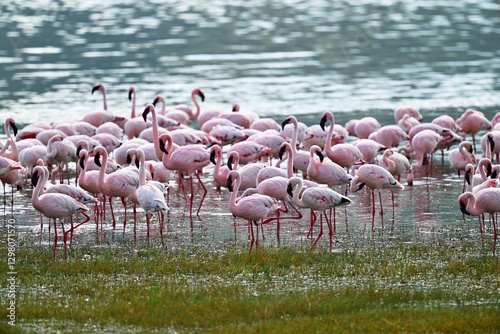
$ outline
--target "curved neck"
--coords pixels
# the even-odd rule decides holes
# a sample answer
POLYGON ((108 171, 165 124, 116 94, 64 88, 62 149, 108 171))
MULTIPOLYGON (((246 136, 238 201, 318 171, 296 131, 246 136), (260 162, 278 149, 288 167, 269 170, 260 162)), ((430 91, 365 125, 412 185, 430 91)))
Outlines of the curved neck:
POLYGON ((102 156, 102 160, 100 170, 99 168, 98 181, 98 187, 101 188, 105 183, 105 173, 107 168, 108 156, 107 151, 104 149, 99 150, 99 152, 102 156))
POLYGON ((332 148, 331 144, 334 128, 334 120, 330 118, 328 118, 330 121, 330 126, 328 130, 325 142, 325 152, 327 155, 331 155, 332 151, 331 147, 332 148))
POLYGON ((298 179, 298 182, 294 190, 293 189, 293 194, 292 201, 296 204, 303 207, 302 198, 299 198, 300 192, 301 192, 303 187, 303 183, 301 179, 300 178, 296 178, 298 179))
POLYGON ((387 168, 387 170, 391 172, 391 173, 394 172, 396 166, 394 161, 390 159, 388 154, 384 154, 382 158, 387 168))
POLYGON ((487 159, 481 159, 478 164, 477 169, 479 170, 480 178, 481 176, 481 181, 483 182, 487 180, 487 176, 485 172, 486 165, 491 164, 491 160, 487 159))
POLYGON ((195 112, 193 113, 191 113, 190 117, 191 121, 197 119, 200 113, 200 107, 198 103, 195 98, 195 91, 193 91, 191 97, 193 102, 195 106, 195 112))
POLYGON ((468 192, 470 193, 465 193, 461 196, 464 196, 467 202, 466 210, 470 214, 474 216, 478 216, 483 213, 483 211, 478 209, 475 205, 475 197, 472 193, 468 192))
POLYGON ((160 95, 159 97, 158 95, 158 102, 161 102, 162 104, 162 108, 160 112, 160 114, 164 115, 166 110, 166 102, 164 97, 160 95))
POLYGON ((3 156, 5 152, 6 152, 9 147, 11 143, 11 141, 9 138, 6 142, 6 143, 0 152, 0 156, 3 156))
POLYGON ((12 137, 9 130, 10 125, 10 121, 7 119, 4 124, 4 127, 6 135, 8 139, 12 139, 12 137))
POLYGON ((216 153, 216 158, 217 158, 213 173, 214 178, 218 177, 220 173, 220 169, 222 161, 222 153, 221 149, 217 146, 213 146, 216 153))
POLYGON ((170 169, 175 169, 170 167, 170 158, 172 145, 172 141, 171 137, 167 135, 166 138, 166 152, 168 153, 163 153, 162 162, 165 168, 170 169))
POLYGON ((56 139, 55 138, 51 138, 48 143, 47 146, 47 150, 46 157, 49 158, 53 158, 55 157, 57 153, 57 149, 55 148, 53 143, 56 139))
POLYGON ((32 193, 32 204, 35 208, 39 202, 39 197, 41 193, 46 181, 45 178, 45 172, 43 168, 41 167, 35 167, 37 173, 41 173, 41 175, 40 175, 36 186, 32 193))
POLYGON ((84 154, 83 159, 84 157, 83 164, 84 168, 80 168, 80 173, 78 179, 78 185, 85 179, 86 173, 86 167, 88 158, 88 154, 84 154))
POLYGON ((229 206, 234 206, 237 204, 236 200, 239 189, 241 182, 241 177, 239 173, 236 174, 235 184, 229 200, 229 206))

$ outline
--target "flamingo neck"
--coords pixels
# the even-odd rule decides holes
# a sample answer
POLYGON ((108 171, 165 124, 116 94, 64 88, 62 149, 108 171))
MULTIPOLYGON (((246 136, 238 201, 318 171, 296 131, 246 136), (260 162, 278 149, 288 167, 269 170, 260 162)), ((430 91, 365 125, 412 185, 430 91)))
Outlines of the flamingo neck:
MULTIPOLYGON (((172 144, 172 138, 169 136, 168 135, 166 140, 167 144, 166 149, 167 153, 163 153, 162 161, 165 168, 169 169, 173 169, 175 168, 170 168, 170 160, 172 144)), ((159 143, 158 144, 159 146, 159 143)))
POLYGON ((293 167, 294 157, 294 153, 291 147, 288 147, 291 145, 287 145, 288 156, 287 159, 287 176, 289 179, 293 177, 293 167))
POLYGON ((39 203, 40 203, 39 197, 41 193, 46 181, 45 176, 45 172, 43 168, 37 168, 37 171, 41 172, 41 177, 40 177, 36 186, 32 194, 32 205, 36 208, 37 208, 39 203))
POLYGON ((334 123, 333 119, 329 118, 330 122, 330 126, 328 130, 327 135, 325 142, 325 151, 326 155, 331 155, 332 151, 332 147, 331 143, 334 129, 334 123))
POLYGON ((155 150, 157 157, 161 160, 163 156, 163 153, 160 148, 159 143, 159 133, 157 117, 156 112, 154 108, 151 108, 152 117, 153 133, 153 141, 155 150))
POLYGON ((140 154, 139 155, 139 165, 140 163, 139 170, 139 185, 142 186, 146 184, 146 180, 145 161, 145 157, 144 153, 140 154))
POLYGON ((57 153, 57 149, 55 148, 53 142, 56 140, 53 138, 51 138, 48 143, 47 146, 47 150, 46 157, 49 158, 53 158, 55 157, 57 153))
POLYGON ((236 177, 235 184, 229 200, 229 206, 233 206, 237 205, 236 199, 237 197, 237 193, 238 193, 241 182, 241 177, 238 172, 236 177))
POLYGON ((195 106, 195 112, 193 113, 191 113, 190 117, 191 121, 197 119, 200 113, 200 107, 198 103, 195 98, 195 95, 197 94, 192 93, 191 97, 193 102, 195 106))
POLYGON ((102 157, 103 160, 100 167, 98 177, 98 184, 99 188, 103 187, 105 183, 105 174, 107 167, 108 158, 107 151, 104 149, 99 151, 100 154, 101 152, 103 159, 102 157))
POLYGON ((104 87, 102 87, 101 92, 102 90, 103 98, 103 107, 105 111, 108 111, 107 106, 106 96, 106 92, 104 87))
POLYGON ((469 213, 474 216, 478 216, 483 213, 483 210, 481 210, 475 206, 475 202, 476 200, 475 196, 471 193, 470 192, 464 194, 465 200, 467 201, 467 204, 466 208, 469 213))
POLYGON ((222 153, 220 149, 214 149, 216 150, 217 158, 213 173, 214 179, 220 176, 220 170, 222 159, 222 153))
MULTIPOLYGON (((80 168, 80 173, 78 179, 78 185, 80 185, 83 179, 84 180, 86 176, 86 166, 88 158, 88 156, 89 155, 85 154, 83 162, 83 168, 80 168)), ((77 165, 78 167, 78 162, 77 165)))
POLYGON ((394 161, 390 159, 388 155, 384 154, 383 156, 383 160, 387 167, 387 170, 392 173, 394 172, 396 166, 394 161))
POLYGON ((291 144, 293 152, 296 153, 297 151, 297 147, 296 149, 297 144, 298 132, 298 124, 296 120, 295 119, 291 119, 293 120, 291 121, 294 127, 294 130, 292 136, 292 140, 291 144))
POLYGON ((132 104, 131 115, 131 119, 136 117, 135 106, 136 108, 136 94, 134 89, 132 92, 132 104))
POLYGON ((293 195, 292 200, 296 205, 303 206, 303 199, 299 197, 303 187, 303 183, 301 179, 299 178, 298 177, 298 182, 294 190, 293 191, 293 195))

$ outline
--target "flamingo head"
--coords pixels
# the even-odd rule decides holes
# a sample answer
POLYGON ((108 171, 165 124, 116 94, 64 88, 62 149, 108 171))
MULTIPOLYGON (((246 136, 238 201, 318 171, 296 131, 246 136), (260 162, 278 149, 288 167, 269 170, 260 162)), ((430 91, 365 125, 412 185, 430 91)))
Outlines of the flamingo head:
POLYGON ((233 186, 232 184, 233 180, 231 174, 230 174, 227 179, 226 186, 231 193, 233 190, 233 186))
POLYGON ((11 119, 10 120, 9 124, 13 131, 15 137, 16 135, 17 137, 18 130, 17 126, 14 121, 15 120, 11 119))
POLYGON ((212 150, 210 154, 210 160, 215 166, 216 162, 215 158, 216 156, 216 151, 214 150, 212 150))
POLYGON ((282 126, 282 130, 284 130, 285 126, 291 122, 292 121, 292 117, 294 116, 290 116, 284 120, 281 125, 282 126))
POLYGON ((239 104, 235 103, 234 105, 233 103, 232 110, 234 112, 239 112, 240 108, 239 104))
POLYGON ((32 174, 31 181, 34 187, 36 187, 38 183, 39 179, 38 170, 35 170, 32 174))
POLYGON ((325 125, 327 121, 327 115, 323 115, 321 119, 319 124, 322 130, 325 131, 325 125))
POLYGON ((129 88, 128 97, 129 101, 132 101, 132 97, 135 92, 135 88, 136 87, 132 86, 129 88))
POLYGON ((490 132, 487 137, 488 140, 490 144, 490 149, 493 153, 493 151, 495 147, 495 142, 493 136, 492 132, 491 134, 490 132))
MULTIPOLYGON (((148 112, 153 112, 151 111, 155 109, 154 108, 155 102, 152 103, 154 104, 148 104, 142 114, 142 116, 145 122, 147 122, 147 115, 150 113, 148 112)), ((155 101, 157 100, 156 98, 155 101)))
POLYGON ((85 157, 80 157, 79 162, 79 164, 82 170, 85 168, 84 163, 85 157))
POLYGON ((104 86, 103 84, 99 84, 95 86, 92 89, 91 95, 92 94, 96 91, 99 90, 100 90, 104 92, 105 88, 104 90, 104 86))
POLYGON ((152 104, 153 106, 157 106, 155 105, 160 102, 161 98, 160 96, 157 96, 154 100, 152 104))
POLYGON ((205 96, 202 91, 198 88, 197 88, 193 90, 192 95, 196 95, 200 96, 202 102, 204 102, 205 98, 205 96))
POLYGON ((460 208, 462 212, 463 213, 467 215, 471 215, 470 214, 467 210, 466 205, 466 203, 462 200, 459 201, 460 207, 460 208))
POLYGON ((229 170, 232 170, 233 166, 233 156, 231 155, 228 159, 227 164, 227 168, 228 166, 229 170))
POLYGON ((282 146, 281 147, 279 151, 278 154, 280 160, 283 160, 283 156, 286 150, 286 145, 284 145, 282 146))

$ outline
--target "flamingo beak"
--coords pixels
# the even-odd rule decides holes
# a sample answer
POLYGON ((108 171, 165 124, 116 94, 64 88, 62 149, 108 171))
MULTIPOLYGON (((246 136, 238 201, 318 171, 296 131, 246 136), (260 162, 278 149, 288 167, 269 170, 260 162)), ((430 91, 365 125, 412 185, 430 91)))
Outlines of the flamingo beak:
POLYGON ((470 178, 471 174, 469 170, 468 169, 465 173, 465 174, 464 178, 466 182, 470 185, 471 183, 470 178))
POLYGON ((165 143, 161 140, 159 140, 159 142, 160 150, 166 154, 168 154, 168 153, 165 147, 165 143))
POLYGON ((13 130, 14 134, 14 136, 16 136, 18 131, 18 129, 15 123, 13 122, 10 123, 10 124, 13 130))
POLYGON ((131 87, 130 88, 128 93, 128 97, 129 101, 132 101, 132 96, 135 89, 133 86, 131 87))
POLYGON ((327 117, 326 115, 322 117, 320 121, 320 124, 319 124, 322 130, 325 131, 325 125, 327 121, 327 117))
POLYGON ((460 201, 460 208, 462 212, 463 213, 469 215, 471 214, 467 211, 466 206, 466 204, 464 202, 460 201))
POLYGON ((287 194, 291 197, 293 197, 293 188, 291 184, 288 184, 287 189, 287 194))
POLYGON ((198 94, 200 97, 202 102, 204 102, 205 98, 205 96, 200 89, 199 91, 198 89, 198 94))
POLYGON ((38 182, 39 177, 38 176, 38 172, 34 172, 32 175, 31 180, 32 184, 36 187, 36 186, 38 182))
POLYGON ((215 157, 215 151, 213 151, 212 153, 211 151, 210 157, 210 161, 214 164, 216 164, 215 157))
POLYGON ((97 90, 100 90, 101 88, 101 84, 94 86, 92 89, 91 95, 92 94, 97 90))
POLYGON ((324 158, 324 155, 320 152, 319 151, 315 153, 318 155, 318 156, 320 160, 320 162, 323 162, 324 158))
POLYGON ((136 157, 135 162, 135 164, 138 169, 139 167, 140 162, 139 161, 136 157))
POLYGON ((230 156, 228 159, 227 164, 227 168, 228 166, 229 170, 232 170, 233 160, 233 156, 230 156))
POLYGON ((150 106, 147 106, 144 111, 143 110, 142 116, 145 122, 147 122, 147 116, 150 111, 150 106))
POLYGON ((100 155, 98 152, 94 157, 94 161, 97 166, 100 167, 101 167, 100 156, 100 155))
POLYGON ((279 154, 279 159, 282 160, 283 160, 283 155, 286 149, 286 146, 282 146, 279 151, 278 156, 279 154))
POLYGON ((286 119, 282 122, 282 130, 284 130, 284 128, 290 121, 290 119, 288 118, 286 119))
POLYGON ((233 190, 232 183, 232 179, 230 175, 227 180, 227 181, 226 185, 229 191, 232 192, 233 190))
POLYGON ((156 105, 159 101, 159 97, 156 97, 153 102, 153 104, 152 102, 153 106, 157 106, 156 105))
POLYGON ((127 155, 126 158, 126 162, 129 166, 132 162, 132 157, 129 155, 127 155))
POLYGON ((83 168, 84 170, 84 157, 81 157, 79 160, 79 164, 82 170, 83 168))

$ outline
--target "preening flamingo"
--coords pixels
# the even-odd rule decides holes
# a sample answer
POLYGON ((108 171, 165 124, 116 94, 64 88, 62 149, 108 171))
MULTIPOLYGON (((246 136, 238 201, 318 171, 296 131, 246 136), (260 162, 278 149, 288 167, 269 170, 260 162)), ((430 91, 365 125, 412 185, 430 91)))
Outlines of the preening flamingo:
POLYGON ((399 183, 389 171, 380 166, 372 164, 364 164, 356 172, 356 174, 351 182, 351 192, 355 192, 363 188, 364 184, 372 190, 372 230, 374 229, 375 209, 375 190, 379 190, 379 196, 381 211, 380 211, 382 222, 382 228, 384 227, 383 220, 383 210, 381 194, 380 190, 390 188, 403 190, 404 186, 399 183))
POLYGON ((459 176, 461 171, 465 171, 466 165, 470 163, 475 163, 475 156, 473 152, 473 144, 467 141, 463 141, 465 142, 460 143, 459 147, 450 151, 448 157, 451 166, 457 171, 459 176))
POLYGON ((237 171, 231 171, 228 176, 227 183, 227 187, 231 193, 229 201, 229 210, 234 216, 248 220, 251 230, 252 236, 250 250, 251 252, 254 242, 258 245, 258 235, 256 243, 253 231, 253 224, 258 225, 258 222, 267 217, 278 208, 278 203, 275 199, 267 195, 255 194, 248 196, 242 197, 237 200, 237 194, 241 182, 240 173, 237 171))
MULTIPOLYGON (((194 197, 193 182, 193 174, 195 174, 204 192, 196 213, 198 215, 207 192, 207 190, 200 178, 199 174, 202 169, 210 163, 210 152, 202 145, 194 145, 182 146, 172 151, 172 137, 168 134, 164 134, 159 137, 160 150, 164 153, 162 161, 166 168, 172 170, 176 170, 185 174, 189 175, 191 186, 190 209, 190 217, 192 217, 192 209, 194 197)), ((182 185, 182 178, 179 179, 182 185)))

